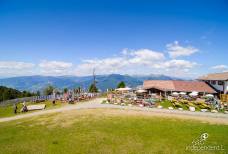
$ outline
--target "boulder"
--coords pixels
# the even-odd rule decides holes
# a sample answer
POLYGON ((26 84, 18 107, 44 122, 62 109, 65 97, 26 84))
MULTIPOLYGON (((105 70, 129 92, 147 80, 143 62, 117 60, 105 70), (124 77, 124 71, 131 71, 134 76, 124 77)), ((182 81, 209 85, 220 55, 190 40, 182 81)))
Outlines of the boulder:
POLYGON ((189 109, 191 112, 195 112, 195 107, 190 106, 189 109))
POLYGON ((201 109, 201 112, 207 112, 209 110, 205 109, 201 109))
POLYGON ((218 111, 216 110, 211 110, 212 113, 218 113, 218 111))

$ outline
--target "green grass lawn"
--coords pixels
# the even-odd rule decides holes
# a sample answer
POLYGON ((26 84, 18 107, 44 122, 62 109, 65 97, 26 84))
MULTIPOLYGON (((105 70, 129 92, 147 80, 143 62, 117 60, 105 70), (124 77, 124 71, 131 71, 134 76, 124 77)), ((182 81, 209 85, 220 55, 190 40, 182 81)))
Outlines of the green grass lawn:
MULTIPOLYGON (((17 105, 18 109, 17 111, 19 112, 16 114, 14 114, 13 106, 12 105, 4 106, 0 106, 0 118, 4 117, 8 117, 17 115, 22 114, 27 114, 25 113, 21 113, 20 111, 22 107, 22 103, 20 103, 17 105)), ((33 105, 46 104, 46 108, 44 109, 48 109, 57 108, 66 104, 67 103, 61 103, 60 101, 56 101, 56 103, 54 106, 51 101, 46 101, 44 102, 38 103, 26 102, 26 105, 33 105)), ((28 111, 30 112, 26 112, 29 113, 34 112, 36 111, 28 111)))
POLYGON ((167 100, 164 100, 159 103, 162 107, 163 105, 163 108, 173 107, 173 103, 172 105, 171 101, 167 100))
POLYGON ((8 122, 0 123, 0 153, 8 154, 9 153, 64 153, 68 154, 73 153, 77 153, 84 154, 89 153, 128 154, 141 153, 145 154, 150 153, 175 153, 173 154, 194 153, 190 151, 186 151, 186 146, 191 144, 191 142, 205 132, 209 134, 209 138, 205 143, 205 145, 222 145, 226 149, 223 151, 202 151, 197 153, 224 153, 228 152, 228 142, 227 138, 228 134, 228 125, 218 125, 189 120, 160 117, 156 116, 156 117, 144 112, 116 110, 112 109, 92 109, 90 110, 82 110, 68 111, 64 113, 49 114, 44 116, 34 117, 26 119, 8 122))

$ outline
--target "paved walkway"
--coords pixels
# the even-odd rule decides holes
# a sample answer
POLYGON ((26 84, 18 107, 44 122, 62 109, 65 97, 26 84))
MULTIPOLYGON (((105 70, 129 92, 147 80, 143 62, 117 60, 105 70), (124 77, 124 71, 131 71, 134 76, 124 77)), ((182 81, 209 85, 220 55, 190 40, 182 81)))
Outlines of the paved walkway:
POLYGON ((205 112, 207 113, 199 112, 182 111, 176 110, 161 109, 153 108, 142 107, 132 106, 124 106, 109 104, 101 104, 102 101, 106 99, 104 98, 97 98, 92 100, 73 105, 69 105, 55 109, 45 110, 38 111, 30 113, 19 115, 11 117, 4 118, 0 118, 0 122, 3 122, 15 120, 19 119, 26 118, 34 116, 47 114, 50 113, 54 113, 72 110, 87 109, 109 108, 116 109, 130 110, 141 111, 148 111, 152 113, 166 114, 173 115, 184 116, 195 117, 194 119, 198 117, 203 118, 211 119, 215 120, 221 120, 226 122, 224 123, 228 123, 228 114, 219 113, 215 113, 205 112))

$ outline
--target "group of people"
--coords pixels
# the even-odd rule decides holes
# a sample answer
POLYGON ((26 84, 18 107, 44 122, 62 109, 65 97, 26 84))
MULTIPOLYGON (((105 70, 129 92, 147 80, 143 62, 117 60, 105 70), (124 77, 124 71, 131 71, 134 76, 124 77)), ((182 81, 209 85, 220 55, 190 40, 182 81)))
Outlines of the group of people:
MULTIPOLYGON (((23 102, 23 107, 21 108, 21 112, 27 112, 28 110, 25 102, 23 102)), ((13 108, 14 112, 14 114, 18 114, 17 113, 18 108, 16 103, 15 103, 13 108)))

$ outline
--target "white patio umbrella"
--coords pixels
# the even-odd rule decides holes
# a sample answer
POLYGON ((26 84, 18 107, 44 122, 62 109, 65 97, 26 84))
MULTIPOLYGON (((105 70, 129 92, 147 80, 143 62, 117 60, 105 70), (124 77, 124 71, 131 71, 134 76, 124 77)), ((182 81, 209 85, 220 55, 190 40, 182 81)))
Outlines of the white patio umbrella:
POLYGON ((173 92, 172 95, 174 96, 178 96, 180 94, 177 92, 173 92))
POLYGON ((192 96, 198 96, 198 93, 193 93, 193 92, 188 95, 192 96))
POLYGON ((135 92, 139 93, 143 93, 147 92, 147 90, 141 89, 140 89, 135 92))
POLYGON ((192 93, 197 93, 198 95, 198 92, 196 91, 192 91, 192 93))
POLYGON ((214 97, 214 95, 210 94, 208 94, 204 96, 208 97, 214 97))
POLYGON ((186 95, 186 92, 181 92, 178 94, 182 95, 186 95))
POLYGON ((132 89, 128 87, 124 87, 126 88, 117 88, 116 91, 130 91, 132 89))

